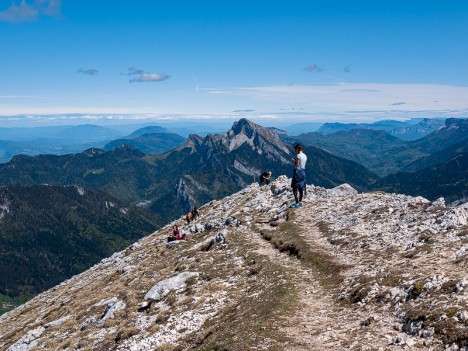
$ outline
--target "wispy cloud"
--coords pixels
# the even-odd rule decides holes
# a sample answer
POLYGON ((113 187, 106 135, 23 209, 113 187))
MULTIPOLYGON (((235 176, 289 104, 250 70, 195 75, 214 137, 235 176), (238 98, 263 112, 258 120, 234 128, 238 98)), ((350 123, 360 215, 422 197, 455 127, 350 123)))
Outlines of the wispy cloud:
POLYGON ((61 14, 61 0, 34 0, 30 1, 23 0, 19 1, 13 1, 9 7, 2 11, 0 11, 0 22, 5 22, 18 23, 35 21, 42 15, 52 17, 59 17, 61 14))
POLYGON ((128 68, 128 72, 126 73, 120 73, 123 75, 140 75, 144 73, 144 70, 138 68, 134 66, 128 68))
POLYGON ((85 75, 94 76, 98 74, 98 71, 95 69, 81 69, 81 68, 77 70, 77 73, 83 74, 85 75))
POLYGON ((239 110, 234 110, 231 112, 238 113, 246 113, 255 112, 255 110, 251 109, 237 109, 239 110))
POLYGON ((129 82, 132 83, 157 82, 165 81, 165 80, 169 79, 170 76, 163 73, 143 73, 138 77, 130 80, 129 82))
POLYGON ((345 66, 343 70, 345 74, 346 73, 350 73, 351 71, 352 64, 348 64, 350 65, 345 66))
POLYGON ((194 76, 193 75, 193 79, 195 83, 195 87, 194 89, 196 93, 200 93, 200 85, 196 77, 194 76))
POLYGON ((303 69, 303 70, 309 72, 322 72, 323 70, 323 68, 322 68, 316 64, 310 64, 303 69))
POLYGON ((393 114, 398 113, 404 116, 422 113, 427 110, 428 115, 433 115, 435 110, 439 111, 441 115, 446 115, 449 110, 451 114, 467 108, 466 96, 468 96, 468 87, 430 84, 389 84, 367 83, 341 83, 328 85, 274 86, 247 87, 234 89, 217 89, 207 90, 208 93, 230 95, 237 100, 243 97, 256 102, 255 109, 258 111, 266 108, 277 109, 292 106, 316 113, 333 113, 337 115, 347 114, 351 110, 353 114, 366 113, 373 110, 376 114, 393 114), (395 109, 398 105, 401 108, 395 109))
POLYGON ((374 89, 345 89, 338 92, 343 93, 353 93, 357 92, 372 93, 377 93, 381 91, 382 90, 374 89))

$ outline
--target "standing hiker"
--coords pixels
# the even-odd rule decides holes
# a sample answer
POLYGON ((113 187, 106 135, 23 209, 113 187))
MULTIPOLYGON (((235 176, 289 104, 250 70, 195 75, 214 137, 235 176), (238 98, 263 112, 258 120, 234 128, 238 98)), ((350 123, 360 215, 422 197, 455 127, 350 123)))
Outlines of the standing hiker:
POLYGON ((192 214, 192 220, 195 221, 199 216, 199 214, 196 207, 194 207, 191 212, 192 214))
POLYGON ((304 190, 306 186, 306 179, 305 168, 307 157, 302 151, 302 144, 297 144, 293 147, 297 155, 292 158, 295 166, 293 173, 292 181, 291 185, 292 187, 295 200, 294 204, 289 207, 293 208, 297 208, 301 207, 304 193, 304 190))
POLYGON ((191 211, 189 211, 186 215, 185 220, 186 218, 187 224, 191 224, 190 223, 192 220, 193 216, 191 211))

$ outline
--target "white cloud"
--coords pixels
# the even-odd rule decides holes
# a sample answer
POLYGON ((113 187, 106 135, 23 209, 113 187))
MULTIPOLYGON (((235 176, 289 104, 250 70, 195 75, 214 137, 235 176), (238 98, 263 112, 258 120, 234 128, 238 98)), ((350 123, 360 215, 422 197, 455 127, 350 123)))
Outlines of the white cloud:
POLYGON ((136 82, 140 83, 147 82, 158 82, 163 81, 169 79, 170 76, 163 73, 143 73, 138 77, 130 80, 129 82, 131 83, 136 82))
POLYGON ((36 0, 30 1, 22 0, 19 2, 14 0, 11 5, 6 9, 0 12, 0 21, 6 22, 17 23, 28 22, 36 20, 40 16, 42 15, 54 17, 60 16, 61 12, 61 0, 36 0))

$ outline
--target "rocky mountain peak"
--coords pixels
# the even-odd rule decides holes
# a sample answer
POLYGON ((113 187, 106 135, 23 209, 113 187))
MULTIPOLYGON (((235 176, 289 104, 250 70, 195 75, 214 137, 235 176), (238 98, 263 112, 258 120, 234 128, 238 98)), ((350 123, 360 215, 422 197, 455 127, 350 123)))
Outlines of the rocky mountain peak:
POLYGON ((185 145, 185 147, 189 146, 192 150, 192 152, 194 152, 199 149, 199 147, 203 144, 204 138, 198 135, 194 134, 190 134, 188 138, 187 142, 185 145))
POLYGON ((291 151, 274 130, 260 126, 249 120, 244 118, 234 123, 231 129, 225 133, 221 134, 208 134, 205 138, 195 135, 190 135, 188 141, 183 145, 176 149, 180 151, 186 148, 191 148, 191 153, 197 152, 207 162, 212 162, 218 158, 236 151, 240 148, 247 146, 244 152, 238 153, 236 157, 235 167, 241 168, 243 173, 256 176, 262 170, 255 168, 251 170, 250 161, 242 159, 260 156, 272 160, 278 160, 284 164, 289 164, 289 154, 291 151))
POLYGON ((109 155, 115 155, 119 157, 135 157, 139 158, 145 156, 145 154, 141 151, 135 148, 128 144, 124 144, 119 147, 115 149, 111 150, 106 153, 109 155))
POLYGON ((269 140, 275 142, 279 139, 279 135, 278 131, 273 128, 267 128, 259 125, 245 118, 243 118, 238 121, 234 123, 230 131, 227 132, 230 137, 234 137, 239 135, 243 135, 250 139, 254 139, 256 137, 261 137, 269 140))
POLYGON ((245 144, 247 144, 260 155, 270 155, 270 157, 278 157, 283 163, 289 163, 285 155, 289 153, 287 146, 281 140, 277 132, 269 128, 263 127, 247 119, 243 118, 233 124, 232 128, 227 133, 222 135, 222 144, 231 151, 235 150, 245 144))
POLYGON ((439 144, 453 143, 459 140, 465 139, 468 134, 468 119, 464 118, 450 118, 445 120, 445 123, 432 134, 427 137, 443 138, 447 140, 437 140, 439 144))
POLYGON ((188 141, 194 144, 199 145, 203 142, 204 138, 203 137, 196 134, 190 134, 188 138, 188 141))
POLYGON ((280 176, 267 188, 253 184, 226 198, 199 207, 200 217, 187 225, 183 217, 78 275, 0 317, 0 349, 14 351, 70 349, 97 350, 167 350, 212 349, 246 350, 250 349, 325 350, 364 349, 467 350, 468 299, 467 260, 468 209, 463 207, 446 208, 443 199, 431 202, 423 198, 378 192, 360 194, 347 184, 332 189, 310 186, 301 208, 291 210, 292 196, 289 177, 280 176), (174 224, 189 237, 187 241, 166 242, 174 224))
POLYGON ((446 127, 455 126, 468 126, 468 119, 460 118, 449 118, 445 120, 445 125, 446 127))
POLYGON ((242 133, 249 137, 250 138, 260 129, 264 129, 264 127, 260 126, 249 120, 245 118, 243 118, 238 121, 234 122, 233 126, 232 126, 231 130, 234 135, 237 135, 242 133))

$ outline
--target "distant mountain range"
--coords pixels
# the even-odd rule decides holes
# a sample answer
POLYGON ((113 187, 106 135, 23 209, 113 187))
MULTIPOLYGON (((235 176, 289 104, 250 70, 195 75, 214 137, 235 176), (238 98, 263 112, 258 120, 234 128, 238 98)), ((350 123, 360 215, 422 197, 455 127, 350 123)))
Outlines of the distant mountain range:
POLYGON ((424 119, 413 119, 404 122, 391 120, 387 120, 370 123, 362 123, 358 124, 354 123, 324 123, 317 131, 318 134, 326 135, 343 131, 349 131, 359 129, 381 130, 386 132, 403 140, 415 140, 423 137, 431 133, 444 125, 444 119, 437 118, 431 119, 426 118, 424 119))
POLYGON ((160 154, 175 148, 187 140, 186 139, 177 134, 171 132, 164 128, 157 126, 148 126, 137 130, 125 138, 113 140, 104 146, 104 150, 110 150, 118 148, 124 145, 128 145, 143 152, 143 153, 153 155, 160 154))
POLYGON ((106 142, 123 135, 119 132, 109 128, 93 125, 80 125, 78 126, 42 127, 30 128, 0 128, 0 162, 6 162, 16 155, 23 154, 32 156, 43 154, 56 154, 60 155, 79 152, 91 147, 103 147, 106 142))
POLYGON ((446 161, 456 154, 456 145, 460 143, 458 149, 463 148, 463 144, 468 138, 468 119, 447 119, 444 125, 422 138, 412 141, 405 141, 395 137, 383 131, 368 129, 354 129, 323 135, 316 133, 307 133, 291 139, 301 141, 305 144, 319 147, 333 154, 347 158, 363 165, 380 176, 385 176, 389 174, 404 171, 412 171, 422 169, 428 166, 446 161))
MULTIPOLYGON (((202 136, 215 133, 222 134, 226 129, 222 128, 229 121, 222 121, 209 125, 197 122, 185 121, 181 123, 166 121, 160 121, 163 126, 146 124, 116 125, 105 127, 91 124, 72 126, 27 127, 19 128, 0 128, 0 163, 9 161, 13 156, 21 154, 32 156, 43 154, 61 155, 81 152, 89 148, 103 148, 107 150, 128 144, 148 154, 155 154, 165 152, 181 144, 183 139, 177 138, 176 135, 186 138, 191 134, 195 133, 202 136), (156 133, 161 135, 137 139, 145 134, 154 134, 156 133)), ((442 119, 413 119, 405 122, 393 121, 381 121, 373 123, 363 124, 328 123, 307 122, 288 125, 282 128, 291 135, 297 135, 316 131, 320 134, 326 135, 337 132, 355 129, 361 129, 384 130, 403 140, 413 140, 425 136, 444 123, 442 119)))
POLYGON ((435 131, 444 125, 446 119, 438 118, 432 118, 434 119, 425 118, 420 122, 416 124, 408 126, 398 127, 389 131, 388 133, 399 138, 403 140, 415 140, 423 137, 435 131))
POLYGON ((30 156, 49 154, 61 155, 81 152, 89 148, 103 148, 107 150, 118 147, 124 144, 128 144, 149 154, 158 154, 169 150, 181 144, 186 139, 165 128, 158 126, 145 126, 141 128, 129 126, 127 128, 115 126, 116 129, 87 124, 89 125, 40 127, 32 128, 0 128, 0 162, 8 162, 13 156, 22 154, 30 156), (123 132, 133 127, 131 135, 126 136, 123 132), (142 135, 158 133, 158 135, 146 136, 142 135))
POLYGON ((385 120, 372 123, 341 123, 337 122, 333 123, 324 123, 316 132, 320 134, 325 135, 342 131, 349 131, 355 129, 366 129, 379 130, 390 131, 396 128, 406 127, 411 125, 410 123, 398 121, 390 120, 385 120))

